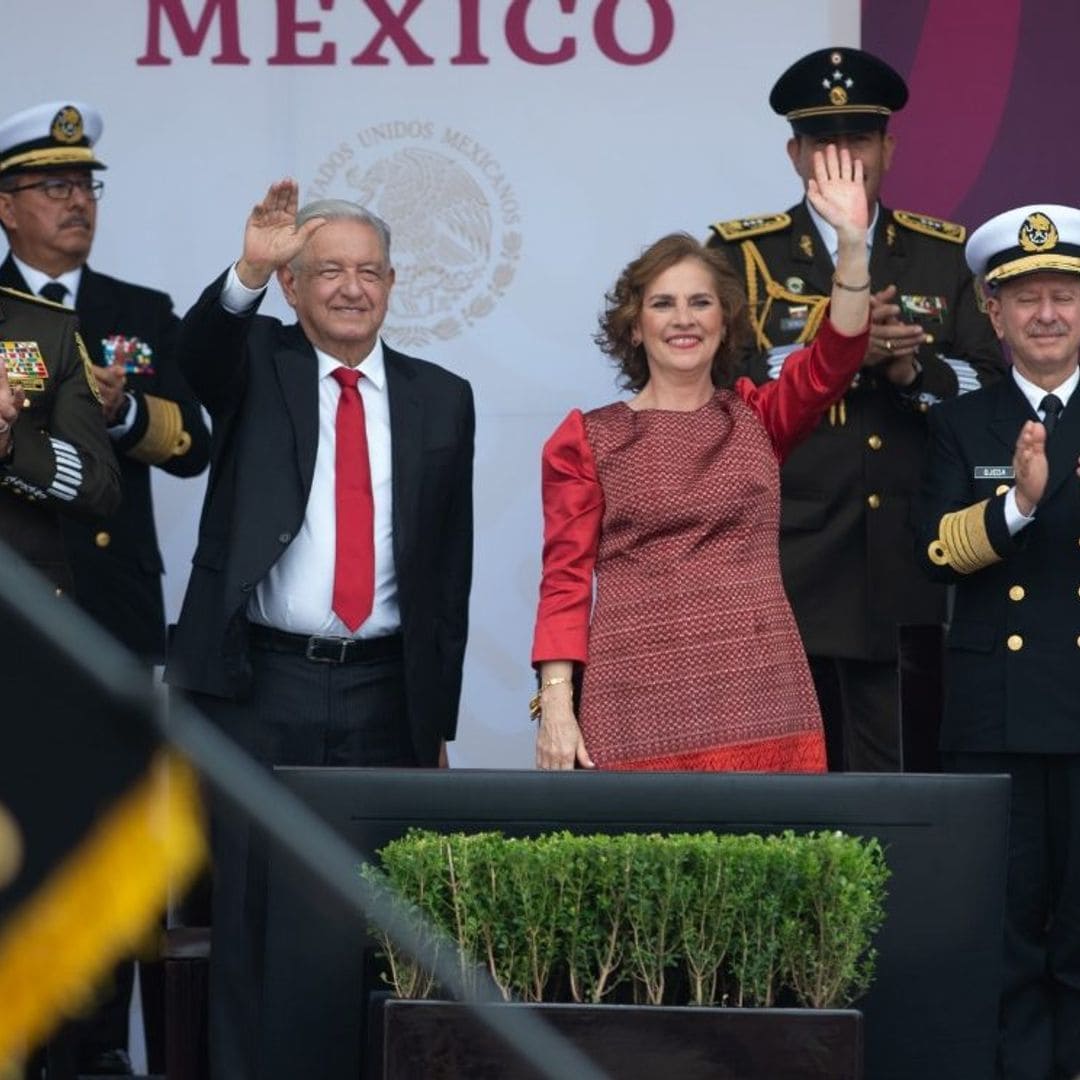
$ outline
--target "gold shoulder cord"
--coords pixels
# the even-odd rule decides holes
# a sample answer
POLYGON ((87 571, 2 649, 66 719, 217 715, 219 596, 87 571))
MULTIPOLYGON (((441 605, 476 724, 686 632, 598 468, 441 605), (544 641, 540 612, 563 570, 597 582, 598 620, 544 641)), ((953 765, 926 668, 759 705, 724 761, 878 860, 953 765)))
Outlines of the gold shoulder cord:
POLYGON ((812 297, 791 292, 778 283, 770 274, 764 259, 754 241, 745 241, 742 245, 748 298, 758 347, 763 351, 767 351, 774 346, 764 330, 774 300, 780 300, 799 305, 805 305, 811 308, 806 323, 796 340, 796 344, 805 344, 813 339, 819 329, 824 317, 830 297, 812 297), (767 296, 758 315, 759 279, 767 296))
MULTIPOLYGON (((811 341, 817 333, 825 316, 830 296, 812 297, 791 292, 779 284, 771 275, 763 257, 753 241, 744 241, 742 246, 748 300, 757 346, 761 351, 766 352, 774 346, 764 330, 774 299, 810 307, 806 322, 796 340, 796 344, 804 345, 811 341), (767 297, 758 313, 759 280, 767 297)), ((842 399, 829 407, 830 424, 843 426, 846 422, 846 406, 842 399)))

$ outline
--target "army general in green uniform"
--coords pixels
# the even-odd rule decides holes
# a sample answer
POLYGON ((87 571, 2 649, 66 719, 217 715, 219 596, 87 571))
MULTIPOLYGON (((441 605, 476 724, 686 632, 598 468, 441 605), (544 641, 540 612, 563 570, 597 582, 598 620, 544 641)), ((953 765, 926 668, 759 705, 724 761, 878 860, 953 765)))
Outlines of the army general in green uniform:
MULTIPOLYGON (((915 564, 909 510, 918 486, 927 438, 925 413, 937 402, 994 380, 1003 368, 1000 351, 963 256, 964 227, 925 215, 888 209, 879 202, 879 188, 894 151, 894 137, 886 131, 889 115, 907 103, 907 86, 892 68, 861 50, 835 47, 804 56, 778 79, 769 104, 793 125, 787 153, 805 185, 813 150, 831 141, 846 147, 863 162, 871 219, 870 283, 872 291, 871 339, 864 367, 845 396, 789 458, 782 471, 781 554, 785 581, 809 656, 825 724, 831 767, 862 771, 895 770, 901 765, 898 713, 897 644, 901 626, 938 626, 944 616, 944 589, 927 582, 915 564)), ((787 211, 714 224, 709 243, 723 248, 746 282, 757 342, 746 360, 748 372, 758 384, 778 376, 787 354, 812 339, 823 318, 832 285, 835 234, 803 200, 787 211)))
POLYGON ((119 470, 108 437, 88 357, 77 332, 77 316, 45 300, 0 287, 0 538, 52 580, 60 592, 71 587, 71 579, 61 531, 62 516, 90 517, 113 512, 120 502, 119 470))

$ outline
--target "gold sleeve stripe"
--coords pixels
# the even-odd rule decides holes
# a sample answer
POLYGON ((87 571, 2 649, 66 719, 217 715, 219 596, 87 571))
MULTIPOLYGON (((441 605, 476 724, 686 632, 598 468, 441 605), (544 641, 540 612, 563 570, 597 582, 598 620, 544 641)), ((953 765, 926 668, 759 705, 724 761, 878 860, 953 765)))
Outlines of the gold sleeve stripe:
POLYGON ((191 447, 191 437, 183 427, 183 419, 179 406, 172 401, 147 394, 142 397, 148 412, 147 428, 142 438, 129 452, 130 457, 150 465, 160 464, 174 457, 183 456, 191 447))
POLYGON ((928 546, 928 556, 935 565, 949 566, 960 574, 969 574, 1002 560, 990 543, 985 524, 985 514, 988 499, 962 510, 945 514, 939 524, 938 537, 928 546))

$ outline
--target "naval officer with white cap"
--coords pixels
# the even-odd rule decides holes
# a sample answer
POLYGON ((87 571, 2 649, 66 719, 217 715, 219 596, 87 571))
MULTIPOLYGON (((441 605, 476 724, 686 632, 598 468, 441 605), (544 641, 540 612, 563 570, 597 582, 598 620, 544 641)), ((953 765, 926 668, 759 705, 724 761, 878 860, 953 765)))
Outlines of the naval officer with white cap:
POLYGON ((932 578, 955 585, 955 605, 947 639, 945 714, 941 741, 947 766, 958 772, 1011 774, 1012 786, 998 1076, 1012 1080, 1046 1080, 1080 1074, 1080 482, 1080 397, 1076 394, 1080 348, 1080 208, 1037 203, 1000 214, 974 232, 967 244, 968 265, 985 283, 989 318, 1012 359, 1012 373, 1000 382, 938 406, 929 413, 932 444, 918 513, 919 555, 932 578))

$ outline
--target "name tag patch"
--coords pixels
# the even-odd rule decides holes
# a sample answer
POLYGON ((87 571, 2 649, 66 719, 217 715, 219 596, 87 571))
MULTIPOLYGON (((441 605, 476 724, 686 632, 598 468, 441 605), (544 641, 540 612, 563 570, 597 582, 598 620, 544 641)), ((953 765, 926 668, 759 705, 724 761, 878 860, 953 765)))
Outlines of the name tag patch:
POLYGON ((998 466, 975 466, 974 471, 974 479, 992 480, 995 479, 1014 479, 1015 476, 1014 469, 1011 465, 1002 465, 998 466))

